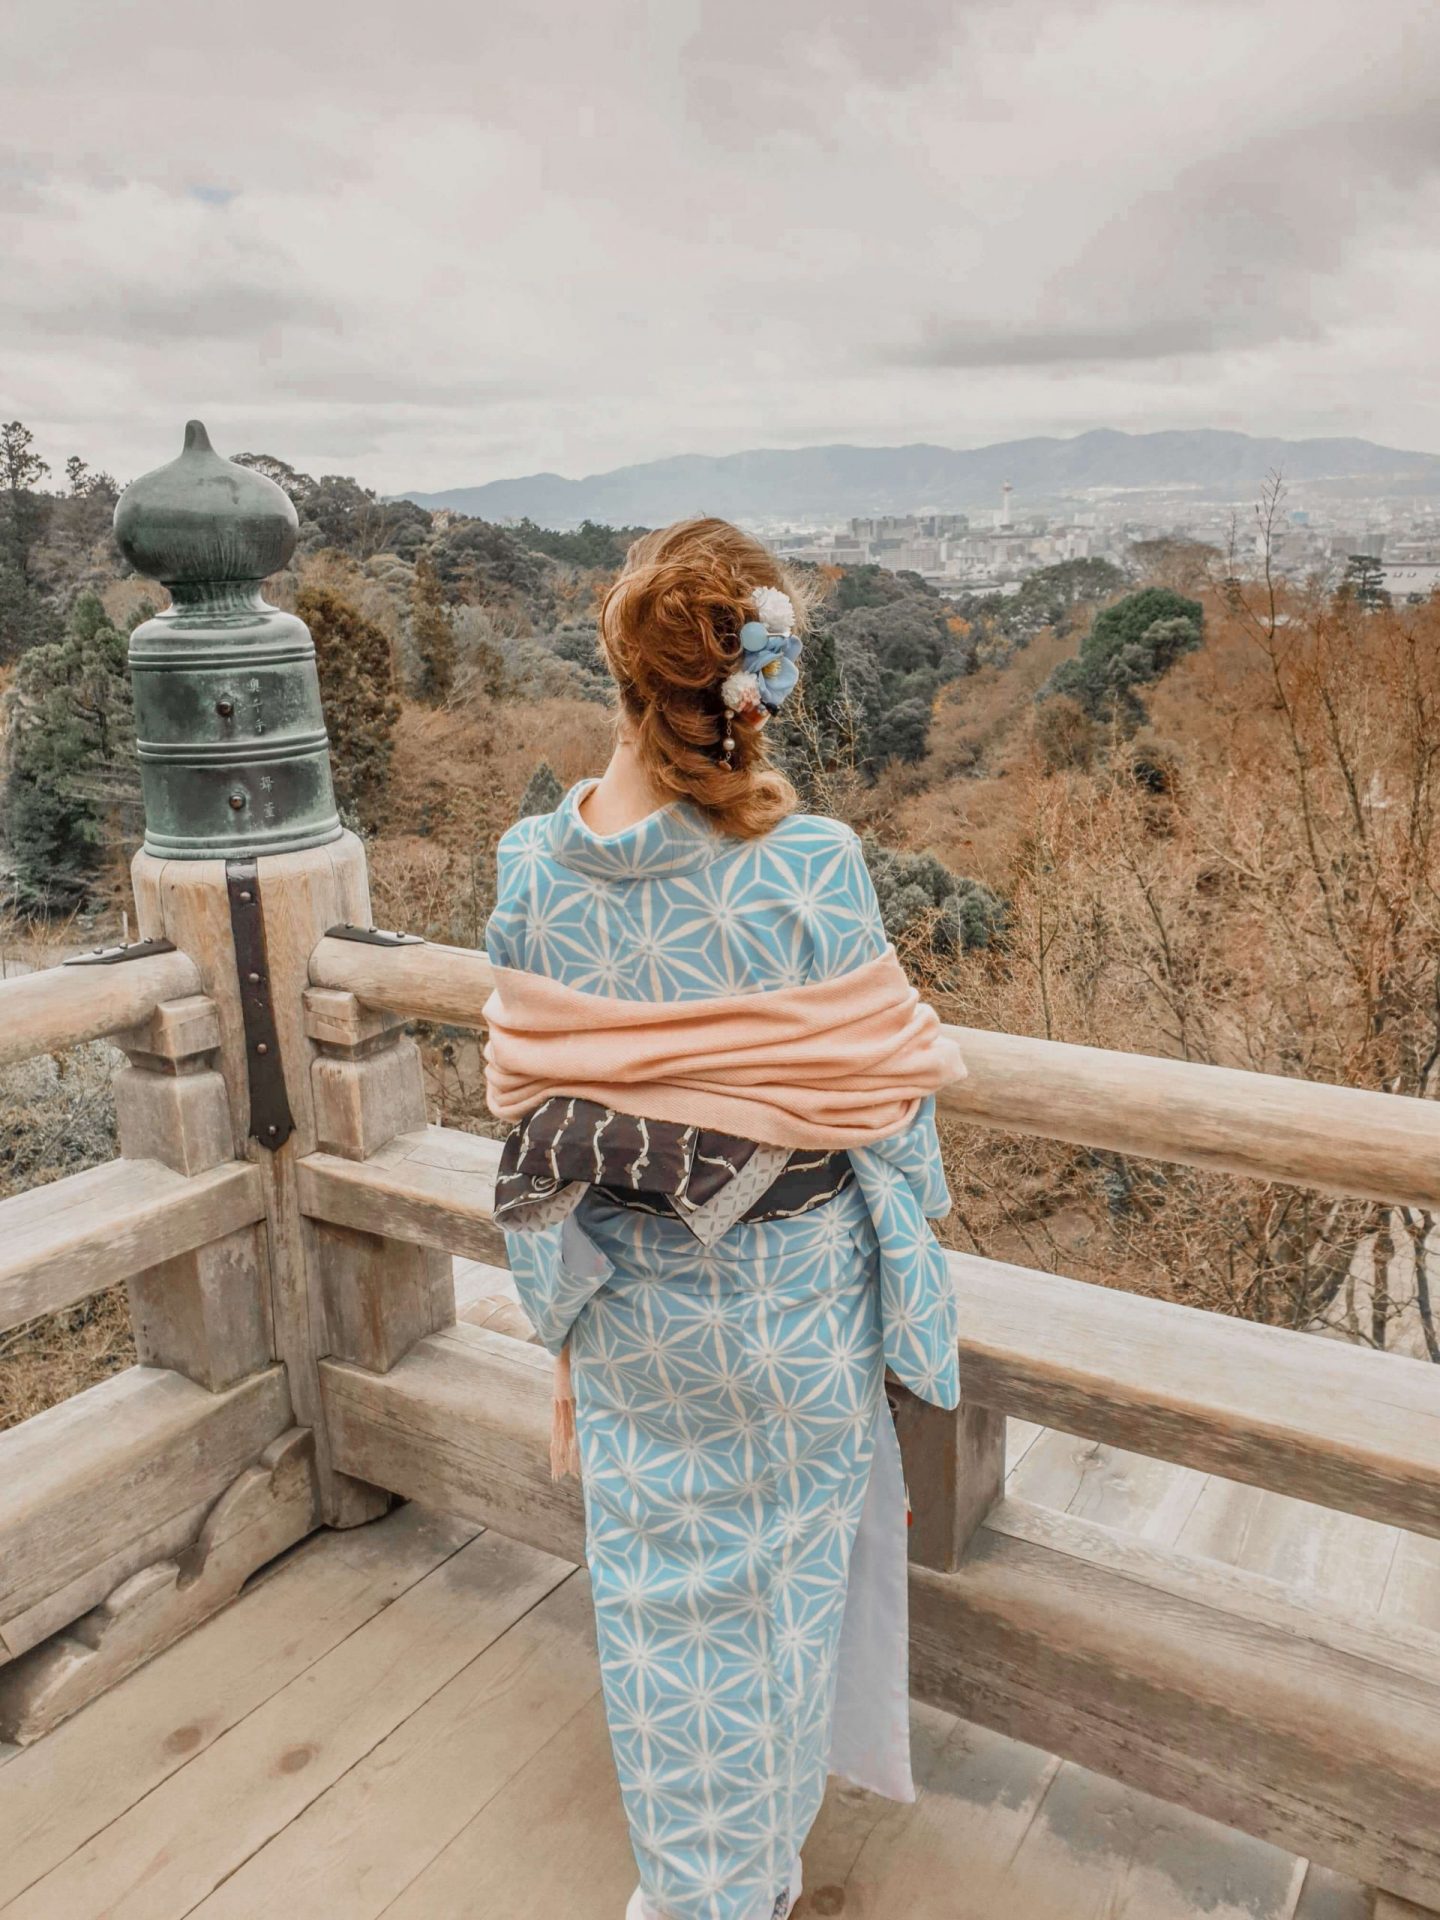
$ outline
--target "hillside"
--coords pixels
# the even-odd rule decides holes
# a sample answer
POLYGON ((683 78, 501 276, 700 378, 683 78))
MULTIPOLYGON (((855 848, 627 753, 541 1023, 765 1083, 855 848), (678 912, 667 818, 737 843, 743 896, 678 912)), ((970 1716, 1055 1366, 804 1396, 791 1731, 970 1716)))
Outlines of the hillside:
POLYGON ((1006 479, 1033 505, 1050 504, 1093 489, 1180 490, 1201 497, 1250 501, 1259 495, 1268 474, 1280 469, 1292 490, 1422 493, 1440 490, 1440 456, 1385 447, 1360 439, 1287 440, 1210 430, 1133 434, 1099 429, 1073 438, 1030 438, 966 450, 923 444, 893 448, 847 446, 754 450, 717 457, 682 455, 576 479, 545 473, 435 493, 411 492, 401 496, 432 510, 441 508, 494 521, 528 519, 543 527, 572 527, 588 519, 616 525, 659 524, 699 510, 742 519, 832 520, 881 512, 956 511, 993 506, 1006 479))

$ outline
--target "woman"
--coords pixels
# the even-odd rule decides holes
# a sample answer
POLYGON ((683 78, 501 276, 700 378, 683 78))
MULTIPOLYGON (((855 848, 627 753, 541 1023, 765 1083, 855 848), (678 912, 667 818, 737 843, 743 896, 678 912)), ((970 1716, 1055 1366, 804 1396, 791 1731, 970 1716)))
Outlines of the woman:
POLYGON ((601 644, 619 691, 618 744, 602 778, 575 787, 552 815, 525 819, 500 842, 498 902, 486 935, 498 985, 487 1010, 489 1103, 511 1122, 495 1196, 522 1302, 557 1361, 557 1470, 579 1453, 607 1719, 640 1879, 628 1920, 783 1920, 800 1896, 800 1849, 832 1771, 908 1799, 904 1494, 883 1369, 942 1407, 957 1404, 955 1302, 928 1220, 949 1207, 933 1120, 933 1092, 964 1068, 894 960, 855 834, 836 820, 798 814, 793 790, 768 760, 764 725, 798 680, 797 589, 763 546, 722 521, 697 519, 638 540, 601 612, 601 644))

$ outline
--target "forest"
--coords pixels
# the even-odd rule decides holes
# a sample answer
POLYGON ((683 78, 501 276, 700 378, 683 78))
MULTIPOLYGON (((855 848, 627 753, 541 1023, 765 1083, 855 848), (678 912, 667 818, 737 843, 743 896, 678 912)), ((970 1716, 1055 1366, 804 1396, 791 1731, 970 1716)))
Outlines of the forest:
MULTIPOLYGON (((1433 1097, 1440 1079, 1440 604, 1394 611, 1353 581, 1337 593, 1278 583, 1263 559, 1284 496, 1277 478, 1242 530, 1258 564, 1180 539, 1136 544, 1125 568, 1088 560, 1046 569, 1004 600, 947 599, 918 577, 867 567, 824 570, 801 690, 776 723, 775 747, 808 808, 840 815, 861 833, 891 938, 922 988, 954 1023, 1433 1097)), ((613 719, 595 644, 596 606, 637 528, 505 526, 381 498, 351 477, 305 475, 272 454, 242 454, 295 501, 301 533, 293 563, 265 592, 306 620, 315 639, 342 813, 368 845, 377 920, 464 945, 483 942, 498 835, 604 763, 613 719)), ((17 421, 0 433, 0 962, 21 969, 120 933, 140 815, 125 653, 131 628, 166 600, 160 586, 127 574, 109 533, 117 483, 74 456, 57 481, 17 421)), ((943 1236, 1000 1259, 1438 1360, 1432 1217, 954 1126, 945 1138, 955 1205, 943 1236)), ((57 1177, 112 1153, 108 1048, 95 1044, 0 1077, 0 1194, 57 1177)), ((0 1426, 127 1362, 124 1304, 102 1299, 0 1341, 0 1426)), ((456 1030, 423 1031, 434 1112, 448 1124, 487 1131, 474 1038, 456 1030)))

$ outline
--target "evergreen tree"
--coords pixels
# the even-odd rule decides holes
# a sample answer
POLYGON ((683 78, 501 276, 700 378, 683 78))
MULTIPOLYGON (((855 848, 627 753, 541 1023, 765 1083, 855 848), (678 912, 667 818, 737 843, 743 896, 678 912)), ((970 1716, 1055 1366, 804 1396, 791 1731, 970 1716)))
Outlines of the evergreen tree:
POLYGON ((373 831, 381 822, 399 704, 395 697, 390 647, 385 633, 344 596, 328 587, 305 587, 297 597, 296 612, 310 630, 315 643, 321 692, 331 744, 335 792, 342 814, 362 829, 373 831))
POLYGON ((9 562, 28 586, 30 578, 29 555, 43 524, 45 503, 36 491, 39 483, 49 472, 48 464, 33 451, 33 433, 18 420, 0 426, 0 491, 3 495, 4 527, 9 562))
POLYGON ((1126 596, 1097 615, 1075 658, 1061 663, 1040 695, 1062 694, 1072 698, 1093 720, 1116 723, 1128 734, 1145 721, 1147 711, 1137 689, 1163 677, 1183 655, 1201 645, 1204 616, 1201 604, 1166 588, 1148 588, 1126 596))
POLYGON ((1390 605, 1390 596, 1383 586, 1384 572, 1383 564, 1378 557, 1366 554, 1356 554, 1349 557, 1341 589, 1342 597, 1352 598, 1358 605, 1370 610, 1390 605))
POLYGON ((31 579, 31 556, 44 528, 51 502, 36 490, 49 471, 47 463, 33 451, 33 433, 21 422, 13 421, 0 426, 0 664, 19 655, 32 646, 60 639, 60 626, 54 612, 31 579))
POLYGON ((954 873, 932 854, 908 852, 885 847, 869 836, 862 841, 862 851, 875 889, 886 934, 894 943, 929 923, 929 945, 937 956, 990 946, 1003 930, 1007 911, 1001 899, 982 883, 954 873))
POLYGON ((24 905, 39 907, 73 904, 83 899, 101 872, 111 839, 128 840, 138 826, 138 767, 135 760, 133 706, 127 667, 127 638, 111 622, 96 594, 79 595, 62 640, 33 646, 22 656, 8 700, 8 753, 5 822, 24 905))
POLYGON ((440 581, 428 556, 422 553, 416 563, 410 613, 410 636, 418 661, 416 692, 419 698, 433 705, 443 704, 453 690, 456 652, 453 626, 445 603, 440 581))
POLYGON ((547 760, 542 760, 532 773, 521 798, 517 818, 547 814, 554 811, 563 796, 563 790, 559 780, 547 760))

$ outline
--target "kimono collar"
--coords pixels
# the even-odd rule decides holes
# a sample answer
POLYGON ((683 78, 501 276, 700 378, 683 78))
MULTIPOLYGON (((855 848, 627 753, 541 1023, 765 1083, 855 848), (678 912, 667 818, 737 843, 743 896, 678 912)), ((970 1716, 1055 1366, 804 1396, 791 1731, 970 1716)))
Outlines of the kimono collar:
POLYGON ((594 877, 618 879, 641 879, 694 872, 708 866, 730 843, 729 838, 711 827, 699 811, 684 803, 671 803, 615 834, 600 836, 587 826, 579 814, 580 803, 597 783, 594 779, 578 782, 565 796, 549 819, 549 847, 553 858, 571 870, 594 877))

